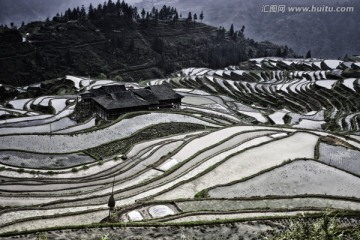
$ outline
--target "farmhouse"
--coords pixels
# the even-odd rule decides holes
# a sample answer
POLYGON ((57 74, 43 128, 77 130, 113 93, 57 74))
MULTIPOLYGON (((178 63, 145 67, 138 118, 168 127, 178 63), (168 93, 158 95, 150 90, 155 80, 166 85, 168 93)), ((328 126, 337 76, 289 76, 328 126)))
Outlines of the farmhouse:
POLYGON ((140 89, 132 89, 128 90, 122 85, 110 85, 97 89, 91 90, 80 95, 84 103, 92 104, 91 109, 96 112, 97 115, 104 119, 109 120, 114 119, 123 114, 129 112, 150 110, 154 109, 178 107, 181 103, 182 96, 173 91, 170 86, 166 85, 153 86, 140 89))

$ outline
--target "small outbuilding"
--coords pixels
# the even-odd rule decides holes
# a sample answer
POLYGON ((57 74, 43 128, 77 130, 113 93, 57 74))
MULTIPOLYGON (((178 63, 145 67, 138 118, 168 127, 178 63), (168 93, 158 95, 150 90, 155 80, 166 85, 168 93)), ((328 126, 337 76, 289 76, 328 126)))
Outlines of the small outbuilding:
POLYGON ((176 107, 180 105, 181 105, 181 100, 183 96, 177 93, 167 84, 164 84, 160 85, 155 85, 144 88, 150 90, 157 98, 159 102, 159 107, 176 107))

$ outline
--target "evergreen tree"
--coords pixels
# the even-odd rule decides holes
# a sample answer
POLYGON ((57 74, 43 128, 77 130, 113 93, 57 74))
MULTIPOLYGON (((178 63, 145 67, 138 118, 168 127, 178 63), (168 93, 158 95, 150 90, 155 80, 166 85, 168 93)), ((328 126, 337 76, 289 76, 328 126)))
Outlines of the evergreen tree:
POLYGON ((155 11, 155 23, 157 26, 159 18, 159 13, 157 9, 155 11))
POLYGON ((200 17, 201 23, 203 21, 204 17, 203 10, 200 15, 200 17))
POLYGON ((145 9, 142 9, 141 13, 142 19, 144 19, 146 14, 145 9))
POLYGON ((169 11, 166 5, 164 5, 160 11, 159 13, 159 17, 161 20, 165 20, 168 16, 169 15, 169 11))
POLYGON ((94 20, 95 18, 95 12, 92 4, 90 2, 88 16, 90 20, 94 20))
POLYGON ((312 55, 310 50, 309 50, 306 55, 306 58, 312 58, 312 55))
POLYGON ((110 0, 108 0, 107 7, 108 9, 106 10, 110 13, 116 12, 115 11, 115 4, 110 0))
POLYGON ((102 13, 105 15, 107 13, 108 9, 107 2, 105 1, 103 5, 103 8, 102 13))
POLYGON ((80 17, 81 19, 85 19, 86 17, 86 11, 84 5, 82 5, 80 12, 80 17))
POLYGON ((103 8, 102 4, 98 4, 97 8, 97 12, 100 13, 101 12, 103 8))
POLYGON ((139 17, 137 16, 139 16, 137 7, 133 7, 135 8, 132 8, 132 17, 136 19, 139 17))
POLYGON ((78 13, 76 8, 73 8, 73 9, 70 14, 69 16, 69 20, 74 20, 78 19, 78 13))
POLYGON ((189 12, 187 20, 190 21, 192 20, 192 14, 193 13, 189 12))
POLYGON ((198 18, 196 12, 194 15, 194 21, 195 23, 198 18))
POLYGON ((230 29, 229 33, 230 37, 234 37, 234 33, 236 33, 234 31, 234 27, 232 23, 230 29))
POLYGON ((116 204, 116 202, 114 198, 114 194, 112 193, 108 201, 109 213, 109 218, 110 220, 110 216, 111 210, 112 212, 116 204))
POLYGON ((119 11, 121 7, 121 5, 120 0, 117 0, 116 4, 115 5, 117 11, 119 11))
POLYGON ((240 31, 242 35, 243 36, 244 36, 245 26, 243 25, 240 31))
POLYGON ((157 8, 153 7, 151 12, 154 16, 156 12, 156 9, 157 8))
POLYGON ((69 20, 69 15, 70 17, 71 11, 69 7, 65 12, 64 14, 64 18, 67 20, 69 20))
POLYGON ((80 14, 81 12, 80 7, 77 7, 76 10, 76 19, 79 19, 80 18, 80 14))
POLYGON ((284 50, 282 54, 282 57, 287 57, 288 53, 288 49, 289 50, 287 46, 285 44, 284 50))
POLYGON ((179 15, 178 15, 177 11, 175 11, 175 15, 173 19, 176 21, 179 19, 179 15))

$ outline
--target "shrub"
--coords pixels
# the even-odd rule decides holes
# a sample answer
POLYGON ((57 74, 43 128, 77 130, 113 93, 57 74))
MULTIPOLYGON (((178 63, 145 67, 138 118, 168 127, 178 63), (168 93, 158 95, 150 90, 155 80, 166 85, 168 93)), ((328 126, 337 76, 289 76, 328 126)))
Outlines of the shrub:
POLYGON ((208 192, 205 190, 203 190, 201 191, 197 193, 196 193, 194 197, 197 199, 208 198, 209 196, 208 192))
POLYGON ((321 218, 313 220, 314 219, 298 219, 292 220, 289 227, 284 231, 278 233, 273 237, 265 237, 261 239, 268 240, 286 240, 290 239, 295 240, 301 240, 305 239, 312 240, 339 240, 343 239, 342 236, 342 232, 338 228, 338 222, 335 217, 331 218, 326 212, 321 218))
POLYGON ((73 169, 72 167, 72 172, 76 173, 77 171, 78 173, 78 169, 74 167, 73 169))
POLYGON ((120 75, 116 75, 114 79, 116 81, 123 81, 123 79, 120 75))
POLYGON ((83 168, 81 169, 86 170, 90 168, 86 165, 85 165, 81 167, 83 168))
POLYGON ((37 240, 48 240, 47 233, 43 232, 42 233, 38 233, 37 238, 37 240))
POLYGON ((283 119, 285 124, 289 125, 291 123, 292 117, 287 114, 283 117, 283 119))
POLYGON ((19 173, 24 173, 26 171, 22 168, 21 168, 16 171, 19 173))
POLYGON ((360 227, 357 229, 351 234, 354 239, 360 239, 360 227))
POLYGON ((109 234, 107 234, 103 236, 98 240, 110 240, 109 236, 107 235, 109 234))
POLYGON ((104 73, 100 73, 97 77, 97 79, 102 80, 107 79, 107 77, 104 73))

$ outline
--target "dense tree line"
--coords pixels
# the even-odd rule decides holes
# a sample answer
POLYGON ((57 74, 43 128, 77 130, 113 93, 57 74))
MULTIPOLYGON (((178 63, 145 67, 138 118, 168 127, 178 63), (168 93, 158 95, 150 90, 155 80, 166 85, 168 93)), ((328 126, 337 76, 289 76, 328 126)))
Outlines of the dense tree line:
POLYGON ((278 57, 286 57, 288 54, 289 49, 287 45, 286 44, 284 48, 281 48, 279 47, 276 52, 275 56, 278 57))
MULTIPOLYGON (((121 16, 126 19, 149 20, 171 20, 175 21, 182 17, 178 12, 176 8, 165 5, 159 10, 153 7, 151 11, 146 11, 143 9, 139 12, 137 8, 129 5, 123 1, 118 0, 115 2, 109 0, 103 4, 99 4, 95 7, 90 3, 87 11, 84 5, 83 6, 71 9, 67 9, 64 13, 58 14, 52 19, 55 21, 64 21, 84 19, 94 20, 98 20, 105 17, 110 15, 115 16, 121 16)), ((193 16, 190 12, 187 20, 194 20, 194 23, 198 18, 196 12, 193 16)), ((204 19, 204 14, 202 11, 199 17, 201 21, 204 19)))
POLYGON ((137 8, 129 5, 123 1, 118 0, 116 3, 109 0, 95 7, 90 3, 87 12, 84 6, 66 10, 64 14, 57 14, 56 18, 61 18, 67 20, 72 20, 85 19, 87 18, 91 20, 96 20, 108 15, 124 16, 126 18, 130 19, 139 17, 138 13, 137 8))

